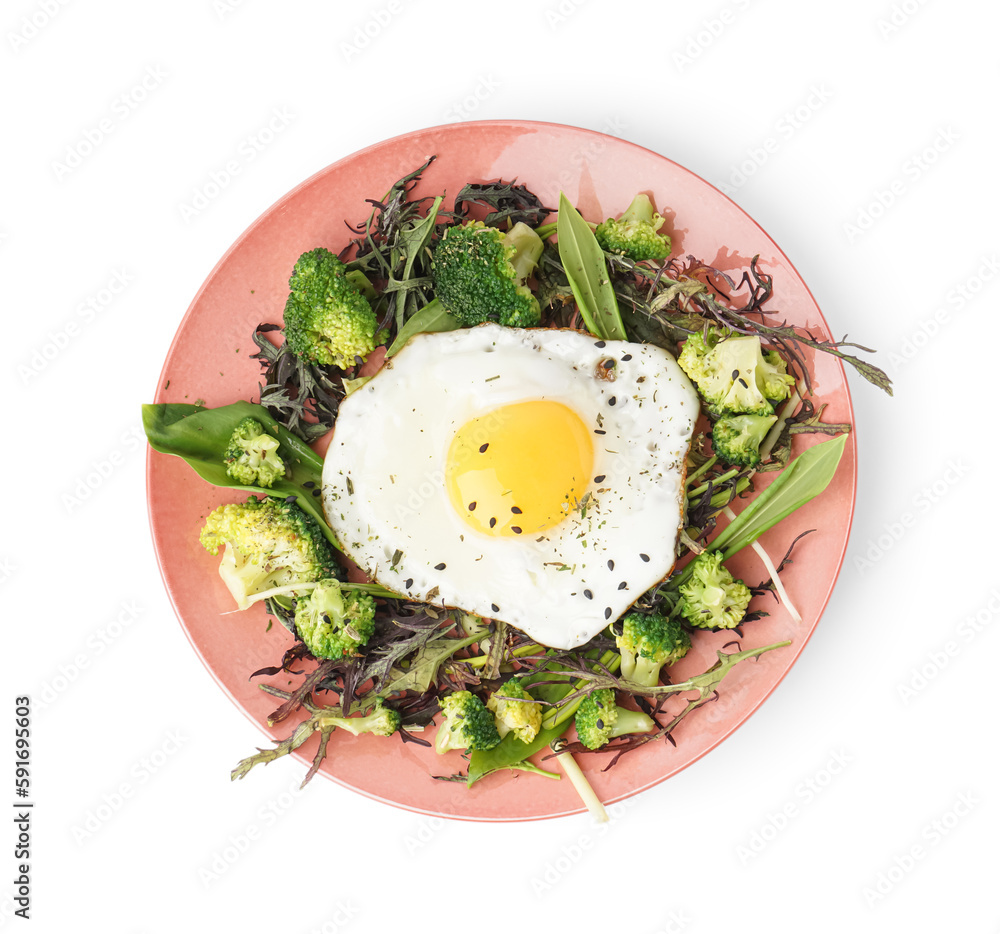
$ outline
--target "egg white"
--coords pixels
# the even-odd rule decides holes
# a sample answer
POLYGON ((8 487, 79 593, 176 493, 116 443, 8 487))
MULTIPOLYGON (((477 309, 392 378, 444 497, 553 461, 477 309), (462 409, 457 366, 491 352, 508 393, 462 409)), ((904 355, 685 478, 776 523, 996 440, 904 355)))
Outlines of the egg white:
POLYGON ((344 551, 374 581, 412 599, 506 621, 545 646, 570 649, 591 639, 671 571, 682 514, 684 465, 700 403, 691 383, 668 352, 652 345, 601 341, 573 330, 511 329, 489 324, 470 329, 417 335, 366 384, 342 401, 324 465, 322 494, 325 513, 344 551), (555 527, 529 537, 496 537, 474 530, 452 507, 445 483, 446 458, 454 433, 469 420, 503 406, 527 400, 550 400, 572 408, 592 433, 594 453, 593 476, 581 505, 555 527))

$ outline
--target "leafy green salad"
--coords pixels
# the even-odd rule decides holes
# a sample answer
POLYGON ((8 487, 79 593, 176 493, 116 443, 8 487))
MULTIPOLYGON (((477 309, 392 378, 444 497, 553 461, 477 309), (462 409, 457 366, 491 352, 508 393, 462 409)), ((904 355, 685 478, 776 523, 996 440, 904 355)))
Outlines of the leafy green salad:
MULTIPOLYGON (((677 725, 725 690, 724 679, 739 664, 792 643, 755 644, 754 625, 777 600, 794 621, 800 616, 780 577, 795 545, 783 557, 767 555, 758 538, 827 488, 837 469, 851 425, 825 421, 807 362, 815 354, 833 354, 890 395, 889 377, 853 352, 869 348, 816 336, 770 311, 773 281, 755 256, 739 277, 675 252, 665 218, 645 192, 608 218, 585 218, 564 194, 549 208, 526 186, 501 180, 468 183, 448 204, 444 194, 417 194, 432 158, 367 202, 347 244, 302 244, 303 253, 290 259, 287 303, 252 333, 262 377, 257 395, 218 407, 179 403, 145 404, 142 419, 152 449, 183 458, 202 479, 233 494, 190 533, 219 561, 219 574, 240 612, 261 605, 293 638, 271 665, 248 673, 276 703, 267 725, 284 727, 285 737, 237 763, 234 780, 318 737, 304 785, 347 738, 330 739, 339 731, 428 746, 441 755, 442 768, 427 779, 475 784, 504 769, 534 773, 539 781, 567 777, 598 818, 605 813, 577 760, 598 754, 611 766, 650 743, 673 743, 677 725), (485 326, 529 335, 539 330, 582 333, 602 351, 595 377, 610 387, 633 346, 661 348, 679 367, 698 410, 677 466, 681 480, 669 559, 653 585, 627 595, 624 612, 605 611, 598 634, 568 648, 545 643, 503 617, 501 592, 482 605, 455 605, 435 587, 417 593, 413 581, 425 568, 382 577, 364 564, 332 514, 334 499, 317 442, 338 430, 338 415, 393 370, 397 355, 420 335, 459 335, 485 326), (699 641, 721 631, 732 635, 705 672, 674 678, 671 670, 699 641), (768 576, 761 582, 740 580, 726 564, 737 552, 755 548, 768 576), (281 674, 285 689, 268 683, 281 674)), ((567 494, 557 521, 573 522, 597 507, 591 492, 567 494)), ((526 510, 514 504, 503 522, 510 541, 529 531, 526 510)), ((399 548, 384 560, 394 571, 414 559, 399 548)), ((464 496, 470 520, 481 499, 464 496)), ((581 599, 594 599, 585 575, 581 599)))

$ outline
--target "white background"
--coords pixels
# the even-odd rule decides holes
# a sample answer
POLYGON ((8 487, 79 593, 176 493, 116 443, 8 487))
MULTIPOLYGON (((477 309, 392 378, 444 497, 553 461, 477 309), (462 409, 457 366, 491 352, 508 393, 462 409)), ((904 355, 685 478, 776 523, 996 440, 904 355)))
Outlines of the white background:
MULTIPOLYGON (((995 888, 998 817, 995 678, 1000 606, 992 459, 985 443, 994 433, 997 236, 996 6, 979 0, 850 0, 824 5, 778 0, 685 3, 509 0, 498 6, 446 0, 273 4, 257 0, 182 0, 172 3, 12 1, 0 13, 0 87, 3 101, 0 260, 4 330, 4 484, 8 499, 0 550, 4 627, 1 803, 13 799, 13 705, 18 694, 34 698, 31 880, 34 929, 63 932, 84 923, 108 932, 241 931, 497 930, 510 920, 591 930, 620 925, 633 932, 1000 930, 995 888), (140 403, 151 400, 170 339, 205 275, 244 228, 287 190, 331 162, 387 136, 457 120, 507 117, 551 121, 606 131, 669 156, 725 190, 780 243, 809 284, 834 331, 871 346, 896 383, 893 399, 850 374, 860 452, 858 508, 847 559, 833 600, 801 661, 759 712, 719 748, 678 776, 620 807, 605 827, 586 816, 503 826, 441 821, 377 804, 323 780, 294 795, 303 766, 286 759, 232 786, 227 772, 262 736, 223 695, 192 653, 162 589, 146 521, 140 403), (194 218, 180 208, 269 124, 282 128, 194 218)), ((16 870, 7 818, 0 875, 10 893, 16 870)), ((0 923, 18 929, 9 895, 0 895, 0 923)))

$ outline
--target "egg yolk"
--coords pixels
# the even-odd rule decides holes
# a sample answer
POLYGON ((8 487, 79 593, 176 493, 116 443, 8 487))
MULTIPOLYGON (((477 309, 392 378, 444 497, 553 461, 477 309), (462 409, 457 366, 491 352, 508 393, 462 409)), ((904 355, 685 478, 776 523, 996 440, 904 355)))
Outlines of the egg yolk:
POLYGON ((453 507, 476 530, 494 536, 530 535, 552 528, 578 508, 590 481, 593 463, 593 447, 588 429, 572 409, 556 402, 537 400, 506 405, 469 421, 459 428, 450 444, 444 477, 453 507))

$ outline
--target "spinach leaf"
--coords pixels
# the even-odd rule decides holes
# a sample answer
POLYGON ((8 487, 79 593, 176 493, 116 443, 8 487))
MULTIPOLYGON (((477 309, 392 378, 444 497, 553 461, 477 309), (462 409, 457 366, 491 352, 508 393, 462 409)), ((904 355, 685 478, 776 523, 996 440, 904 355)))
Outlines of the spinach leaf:
POLYGON ((317 492, 321 486, 323 459, 297 436, 279 423, 261 406, 244 400, 226 406, 211 408, 182 403, 159 403, 142 405, 143 426, 150 446, 156 451, 181 457, 205 480, 213 485, 262 495, 295 496, 297 505, 318 520, 325 536, 336 546, 336 541, 325 519, 317 492), (244 417, 252 417, 280 442, 278 453, 289 469, 285 477, 276 481, 270 488, 240 484, 228 475, 223 458, 233 432, 244 417))

